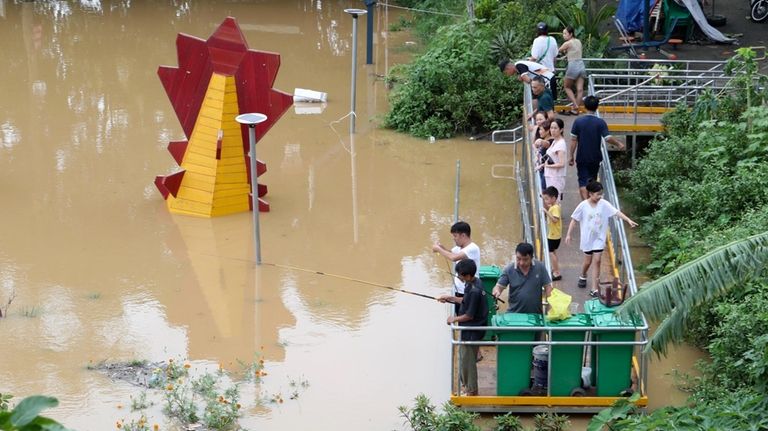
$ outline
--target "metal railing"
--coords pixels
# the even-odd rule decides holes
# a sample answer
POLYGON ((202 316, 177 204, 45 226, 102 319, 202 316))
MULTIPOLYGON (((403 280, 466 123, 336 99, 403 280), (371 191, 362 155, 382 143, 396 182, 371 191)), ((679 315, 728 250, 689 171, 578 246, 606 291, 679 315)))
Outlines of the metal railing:
POLYGON ((525 125, 521 125, 515 128, 503 130, 497 130, 492 132, 492 142, 495 144, 515 144, 520 143, 523 139, 523 135, 526 131, 525 125))
MULTIPOLYGON (((648 325, 644 316, 640 315, 631 322, 640 321, 640 325, 631 324, 623 327, 558 327, 549 326, 521 327, 466 327, 452 326, 451 346, 466 345, 488 346, 539 345, 555 346, 560 345, 591 346, 633 346, 633 356, 639 358, 639 368, 636 372, 637 378, 637 390, 643 395, 647 395, 647 356, 642 349, 648 342, 648 325), (548 340, 536 341, 462 341, 454 336, 462 330, 491 330, 497 332, 548 332, 548 340), (638 334, 633 341, 592 341, 590 336, 580 341, 553 341, 553 333, 570 331, 598 332, 634 331, 638 334)), ((546 228, 547 224, 543 209, 542 191, 538 173, 535 169, 536 155, 533 150, 532 139, 528 126, 534 124, 529 116, 533 111, 531 88, 527 83, 524 87, 523 119, 527 119, 522 126, 521 140, 515 141, 522 144, 520 150, 520 162, 515 162, 515 175, 520 202, 523 240, 534 245, 536 257, 544 264, 548 272, 551 272, 546 228)), ((637 290, 626 234, 620 220, 612 218, 609 225, 614 254, 615 275, 627 283, 630 294, 635 294, 637 290)), ((604 141, 602 147, 604 161, 600 172, 601 178, 605 178, 604 183, 605 196, 615 207, 620 208, 611 170, 606 146, 604 141)), ((451 373, 452 393, 459 393, 459 382, 456 373, 457 367, 452 366, 451 373)), ((452 364, 461 367, 460 358, 455 358, 456 350, 452 349, 452 364)), ((552 349, 548 350, 548 364, 552 364, 552 349)), ((548 367, 548 382, 551 382, 552 367, 548 367)), ((551 396, 549 383, 547 389, 547 396, 551 396)), ((593 91, 594 87, 590 85, 589 90, 593 91)))
MULTIPOLYGON (((733 76, 725 73, 725 61, 677 60, 599 59, 585 59, 588 75, 588 93, 599 97, 606 117, 610 113, 610 119, 619 121, 623 124, 638 126, 643 119, 650 120, 651 124, 659 122, 658 115, 674 108, 680 104, 691 105, 706 91, 717 93, 727 90, 733 76)), ((640 128, 632 128, 628 130, 640 130, 640 128)))

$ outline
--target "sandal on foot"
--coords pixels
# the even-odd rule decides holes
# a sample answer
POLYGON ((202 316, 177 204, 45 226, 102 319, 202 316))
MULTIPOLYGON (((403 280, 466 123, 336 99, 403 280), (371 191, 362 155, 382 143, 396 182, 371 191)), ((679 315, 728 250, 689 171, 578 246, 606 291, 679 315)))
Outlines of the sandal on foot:
POLYGON ((560 274, 554 274, 553 272, 551 279, 553 281, 557 281, 562 280, 562 275, 560 274))
POLYGON ((580 276, 578 280, 577 286, 580 288, 586 288, 587 284, 587 279, 583 277, 580 276))
POLYGON ((590 291, 589 294, 592 297, 598 297, 599 294, 598 291, 590 291))

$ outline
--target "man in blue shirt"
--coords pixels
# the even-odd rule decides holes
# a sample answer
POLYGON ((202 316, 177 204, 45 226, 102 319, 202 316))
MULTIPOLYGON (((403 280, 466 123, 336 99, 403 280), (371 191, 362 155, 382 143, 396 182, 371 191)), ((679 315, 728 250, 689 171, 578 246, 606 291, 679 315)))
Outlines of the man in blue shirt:
POLYGON ((576 163, 579 189, 582 200, 587 199, 586 185, 591 181, 596 181, 602 157, 602 151, 601 147, 603 138, 616 146, 621 150, 625 149, 624 143, 614 138, 610 133, 604 120, 596 116, 596 112, 599 106, 599 98, 589 95, 584 100, 584 105, 587 111, 587 115, 580 117, 574 121, 571 131, 572 142, 570 149, 569 165, 576 163))

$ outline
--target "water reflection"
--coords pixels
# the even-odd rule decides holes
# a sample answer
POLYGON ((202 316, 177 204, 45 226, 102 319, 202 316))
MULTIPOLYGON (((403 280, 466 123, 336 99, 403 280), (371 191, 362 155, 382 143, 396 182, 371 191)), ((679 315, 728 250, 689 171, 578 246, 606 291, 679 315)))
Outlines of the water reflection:
POLYGON ((334 428, 342 416, 348 429, 399 428, 396 407, 424 391, 439 404, 447 394, 448 343, 443 305, 353 281, 275 267, 253 265, 250 213, 211 220, 171 216, 151 183, 157 172, 171 172, 176 166, 164 146, 183 135, 156 75, 158 65, 176 63, 174 41, 178 32, 207 37, 227 14, 237 17, 252 48, 279 52, 283 56, 275 88, 312 88, 330 94, 325 110, 312 116, 289 111, 259 143, 259 154, 267 162, 272 210, 261 219, 264 260, 435 295, 449 290, 450 279, 428 248, 435 238, 450 241, 455 159, 462 158, 462 210, 490 263, 504 264, 509 238, 519 231, 510 184, 489 183, 490 164, 509 156, 506 148, 458 140, 431 145, 374 127, 386 107, 386 88, 376 76, 404 57, 387 51, 406 36, 386 33, 387 20, 379 21, 376 64, 364 69, 368 79, 358 81, 358 96, 366 99, 357 134, 347 143, 328 126, 349 112, 349 55, 352 21, 342 10, 357 3, 346 1, 274 0, 257 2, 117 1, 6 3, 6 20, 0 28, 0 47, 15 54, 0 72, 0 87, 6 103, 0 104, 0 179, 3 209, 0 213, 0 286, 19 291, 11 317, 0 322, 0 337, 9 342, 0 358, 0 382, 14 394, 51 393, 64 403, 54 416, 83 431, 110 429, 120 414, 114 405, 126 401, 131 391, 83 368, 91 360, 160 360, 179 355, 212 363, 251 359, 263 346, 275 390, 288 387, 288 379, 305 375, 312 387, 301 400, 258 417, 246 416, 244 426, 257 429, 334 428), (19 313, 23 307, 51 305, 49 315, 28 319, 19 313))

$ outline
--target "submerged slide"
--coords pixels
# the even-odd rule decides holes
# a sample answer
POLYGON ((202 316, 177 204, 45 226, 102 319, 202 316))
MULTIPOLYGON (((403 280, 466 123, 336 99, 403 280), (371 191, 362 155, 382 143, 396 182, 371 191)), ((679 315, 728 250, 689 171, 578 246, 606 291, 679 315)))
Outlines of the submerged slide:
POLYGON ((687 8, 698 25, 707 37, 717 42, 728 43, 736 43, 735 39, 727 37, 709 24, 697 0, 673 0, 678 4, 687 8))

